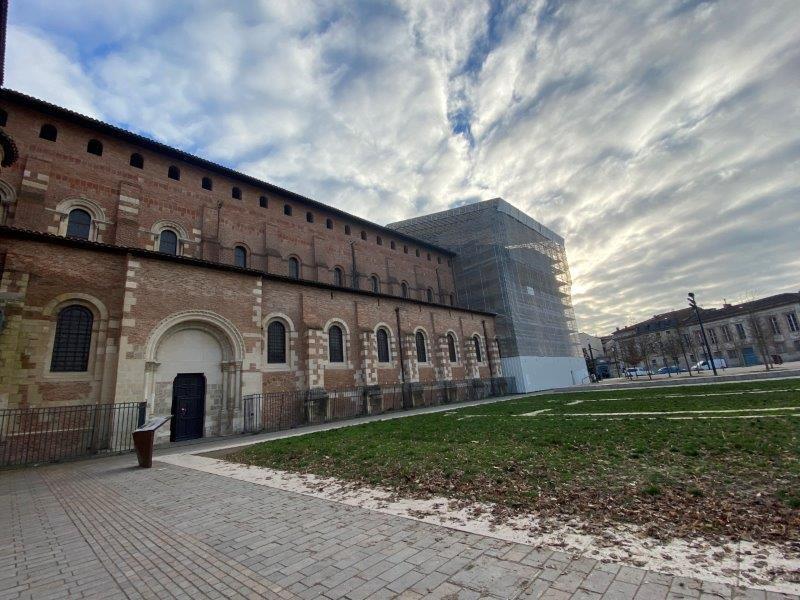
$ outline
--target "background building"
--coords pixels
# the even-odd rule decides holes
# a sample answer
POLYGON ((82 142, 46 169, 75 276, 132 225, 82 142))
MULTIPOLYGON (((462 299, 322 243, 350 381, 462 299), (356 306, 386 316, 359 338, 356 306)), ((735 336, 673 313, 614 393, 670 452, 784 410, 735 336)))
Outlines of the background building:
MULTIPOLYGON (((700 308, 701 316, 713 357, 725 360, 728 366, 747 366, 782 361, 786 362, 800 360, 800 324, 797 319, 800 312, 800 292, 779 294, 737 304, 725 304, 720 308, 700 308)), ((700 327, 693 309, 687 308, 656 315, 650 319, 614 331, 609 349, 629 366, 643 366, 651 369, 676 365, 686 369, 697 362, 707 358, 703 346, 700 327)))
POLYGON ((390 228, 454 251, 454 282, 458 304, 472 309, 496 312, 497 332, 504 373, 514 377, 522 391, 562 387, 585 382, 588 374, 578 343, 571 297, 571 282, 563 239, 501 198, 498 198, 391 224, 390 228))

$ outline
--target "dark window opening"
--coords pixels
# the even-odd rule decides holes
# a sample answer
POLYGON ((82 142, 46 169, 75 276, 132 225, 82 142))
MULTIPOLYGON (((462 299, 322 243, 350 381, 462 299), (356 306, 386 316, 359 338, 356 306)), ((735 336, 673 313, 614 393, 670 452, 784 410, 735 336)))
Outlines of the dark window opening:
POLYGON ((58 314, 51 363, 51 372, 84 372, 88 370, 88 364, 91 345, 91 336, 93 321, 93 316, 90 310, 82 306, 72 305, 61 310, 58 314))
POLYGON ((332 230, 333 228, 333 223, 332 219, 328 218, 327 220, 326 218, 326 227, 327 229, 332 230))
POLYGON ((306 221, 309 223, 313 223, 314 221, 314 216, 312 212, 307 212, 306 215, 306 221))
POLYGON ((370 279, 371 280, 371 284, 372 292, 378 294, 376 293, 380 293, 380 281, 378 277, 373 275, 370 279))
POLYGON ((130 166, 140 169, 143 169, 144 164, 144 160, 142 155, 138 153, 134 153, 130 155, 130 160, 129 162, 130 166))
POLYGON ((283 209, 284 215, 289 216, 293 215, 292 214, 292 207, 290 206, 291 205, 285 204, 283 209))
POLYGON ((403 247, 403 252, 406 254, 408 254, 408 247, 409 246, 405 245, 403 247))
POLYGON ((406 282, 402 282, 401 287, 401 294, 403 298, 408 298, 409 291, 408 289, 408 285, 406 282))
POLYGON ((341 287, 343 284, 344 278, 342 269, 338 267, 334 269, 334 274, 333 281, 334 285, 341 287))
POLYGON ((437 257, 437 264, 441 264, 442 262, 442 261, 441 257, 437 257))
POLYGON ((418 249, 417 248, 415 252, 416 256, 416 257, 420 257, 420 250, 418 249))
POLYGON ((381 236, 376 236, 376 241, 377 245, 381 245, 383 244, 381 236))
POLYGON ((235 265, 239 267, 246 268, 247 266, 247 250, 242 246, 235 246, 234 253, 235 265))
POLYGON ((57 138, 57 131, 56 127, 50 124, 43 124, 40 130, 39 137, 42 139, 50 141, 55 142, 57 138))
POLYGON ((159 240, 159 252, 172 255, 178 255, 178 236, 174 231, 167 229, 160 231, 159 240))
POLYGON ((7 122, 8 114, 4 109, 0 109, 0 126, 6 126, 7 122))
POLYGON ((429 253, 427 253, 427 260, 430 261, 431 261, 431 254, 429 253))
POLYGON ((416 346, 417 361, 420 363, 426 363, 427 361, 426 347, 425 342, 425 338, 424 334, 420 331, 418 331, 415 336, 416 346))
POLYGON ((203 177, 202 180, 201 184, 203 189, 209 190, 209 191, 213 189, 213 183, 210 177, 203 177))
POLYGON ((499 339, 497 338, 495 338, 495 344, 498 358, 502 359, 502 355, 500 347, 499 339))
POLYGON ((92 219, 90 214, 86 211, 82 209, 74 209, 69 213, 66 236, 88 240, 90 237, 92 219))
POLYGON ((259 206, 262 208, 267 208, 268 206, 268 201, 267 197, 262 195, 259 199, 259 206))
POLYGON ((278 321, 273 321, 268 325, 267 332, 267 362, 271 364, 281 364, 286 363, 286 330, 283 324, 278 321))
POLYGON ((393 251, 394 250, 396 249, 396 245, 395 241, 390 241, 390 247, 393 251))
POLYGON ((362 230, 360 234, 362 240, 367 240, 367 234, 366 232, 362 230))
POLYGON ((298 259, 294 257, 289 258, 289 277, 296 279, 300 279, 300 263, 298 259))
POLYGON ((478 363, 482 362, 482 358, 480 340, 478 336, 473 336, 473 340, 475 347, 475 352, 476 360, 478 363))
POLYGON ((241 189, 237 187, 233 187, 232 190, 232 198, 234 199, 241 200, 242 198, 242 194, 241 189))
POLYGON ((455 298, 454 294, 450 294, 449 299, 449 301, 451 306, 455 306, 455 298))
POLYGON ((351 228, 349 225, 345 225, 344 230, 346 235, 351 235, 351 228))
POLYGON ((103 150, 103 145, 100 141, 95 139, 90 139, 87 145, 87 153, 93 154, 98 156, 102 156, 103 150))
POLYGON ((386 330, 381 328, 377 332, 377 339, 378 361, 380 363, 386 363, 390 362, 390 358, 388 336, 386 330))
POLYGON ((341 327, 334 325, 329 328, 328 334, 329 342, 329 362, 334 363, 340 363, 344 362, 343 336, 341 327))
POLYGON ((433 302, 433 293, 431 288, 429 288, 426 291, 427 302, 433 302))
POLYGON ((452 334, 448 334, 447 337, 449 361, 454 364, 457 360, 456 348, 455 343, 455 339, 452 334))
POLYGON ((168 178, 175 180, 180 180, 180 170, 177 166, 173 165, 171 165, 168 169, 168 178))

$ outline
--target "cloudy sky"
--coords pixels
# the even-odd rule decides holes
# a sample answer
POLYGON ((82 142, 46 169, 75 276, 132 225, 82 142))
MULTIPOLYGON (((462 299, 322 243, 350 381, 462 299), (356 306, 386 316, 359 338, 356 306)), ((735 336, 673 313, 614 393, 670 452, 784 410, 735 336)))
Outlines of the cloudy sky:
POLYGON ((499 195, 564 236, 571 265, 574 301, 581 329, 599 333, 682 304, 689 288, 705 303, 800 289, 800 4, 799 0, 505 1, 398 0, 394 2, 209 0, 11 0, 6 86, 108 121, 231 166, 380 223, 499 195))

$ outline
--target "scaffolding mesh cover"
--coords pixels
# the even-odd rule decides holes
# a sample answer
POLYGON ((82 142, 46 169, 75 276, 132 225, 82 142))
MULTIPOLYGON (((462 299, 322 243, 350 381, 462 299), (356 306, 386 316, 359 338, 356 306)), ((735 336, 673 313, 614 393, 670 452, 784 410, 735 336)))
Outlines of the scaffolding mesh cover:
POLYGON ((579 356, 579 346, 571 297, 571 282, 563 239, 502 199, 498 198, 391 224, 388 227, 457 252, 453 265, 459 306, 498 313, 496 328, 502 356, 579 356))

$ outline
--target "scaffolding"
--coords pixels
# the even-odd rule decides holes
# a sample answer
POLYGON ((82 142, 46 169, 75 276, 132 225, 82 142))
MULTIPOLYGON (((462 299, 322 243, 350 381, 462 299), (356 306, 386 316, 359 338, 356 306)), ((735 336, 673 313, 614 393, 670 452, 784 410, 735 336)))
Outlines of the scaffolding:
POLYGON ((458 304, 467 308, 497 313, 496 329, 502 356, 576 357, 580 355, 575 319, 571 298, 571 282, 563 239, 502 199, 498 198, 391 224, 389 227, 456 252, 453 264, 458 304))

